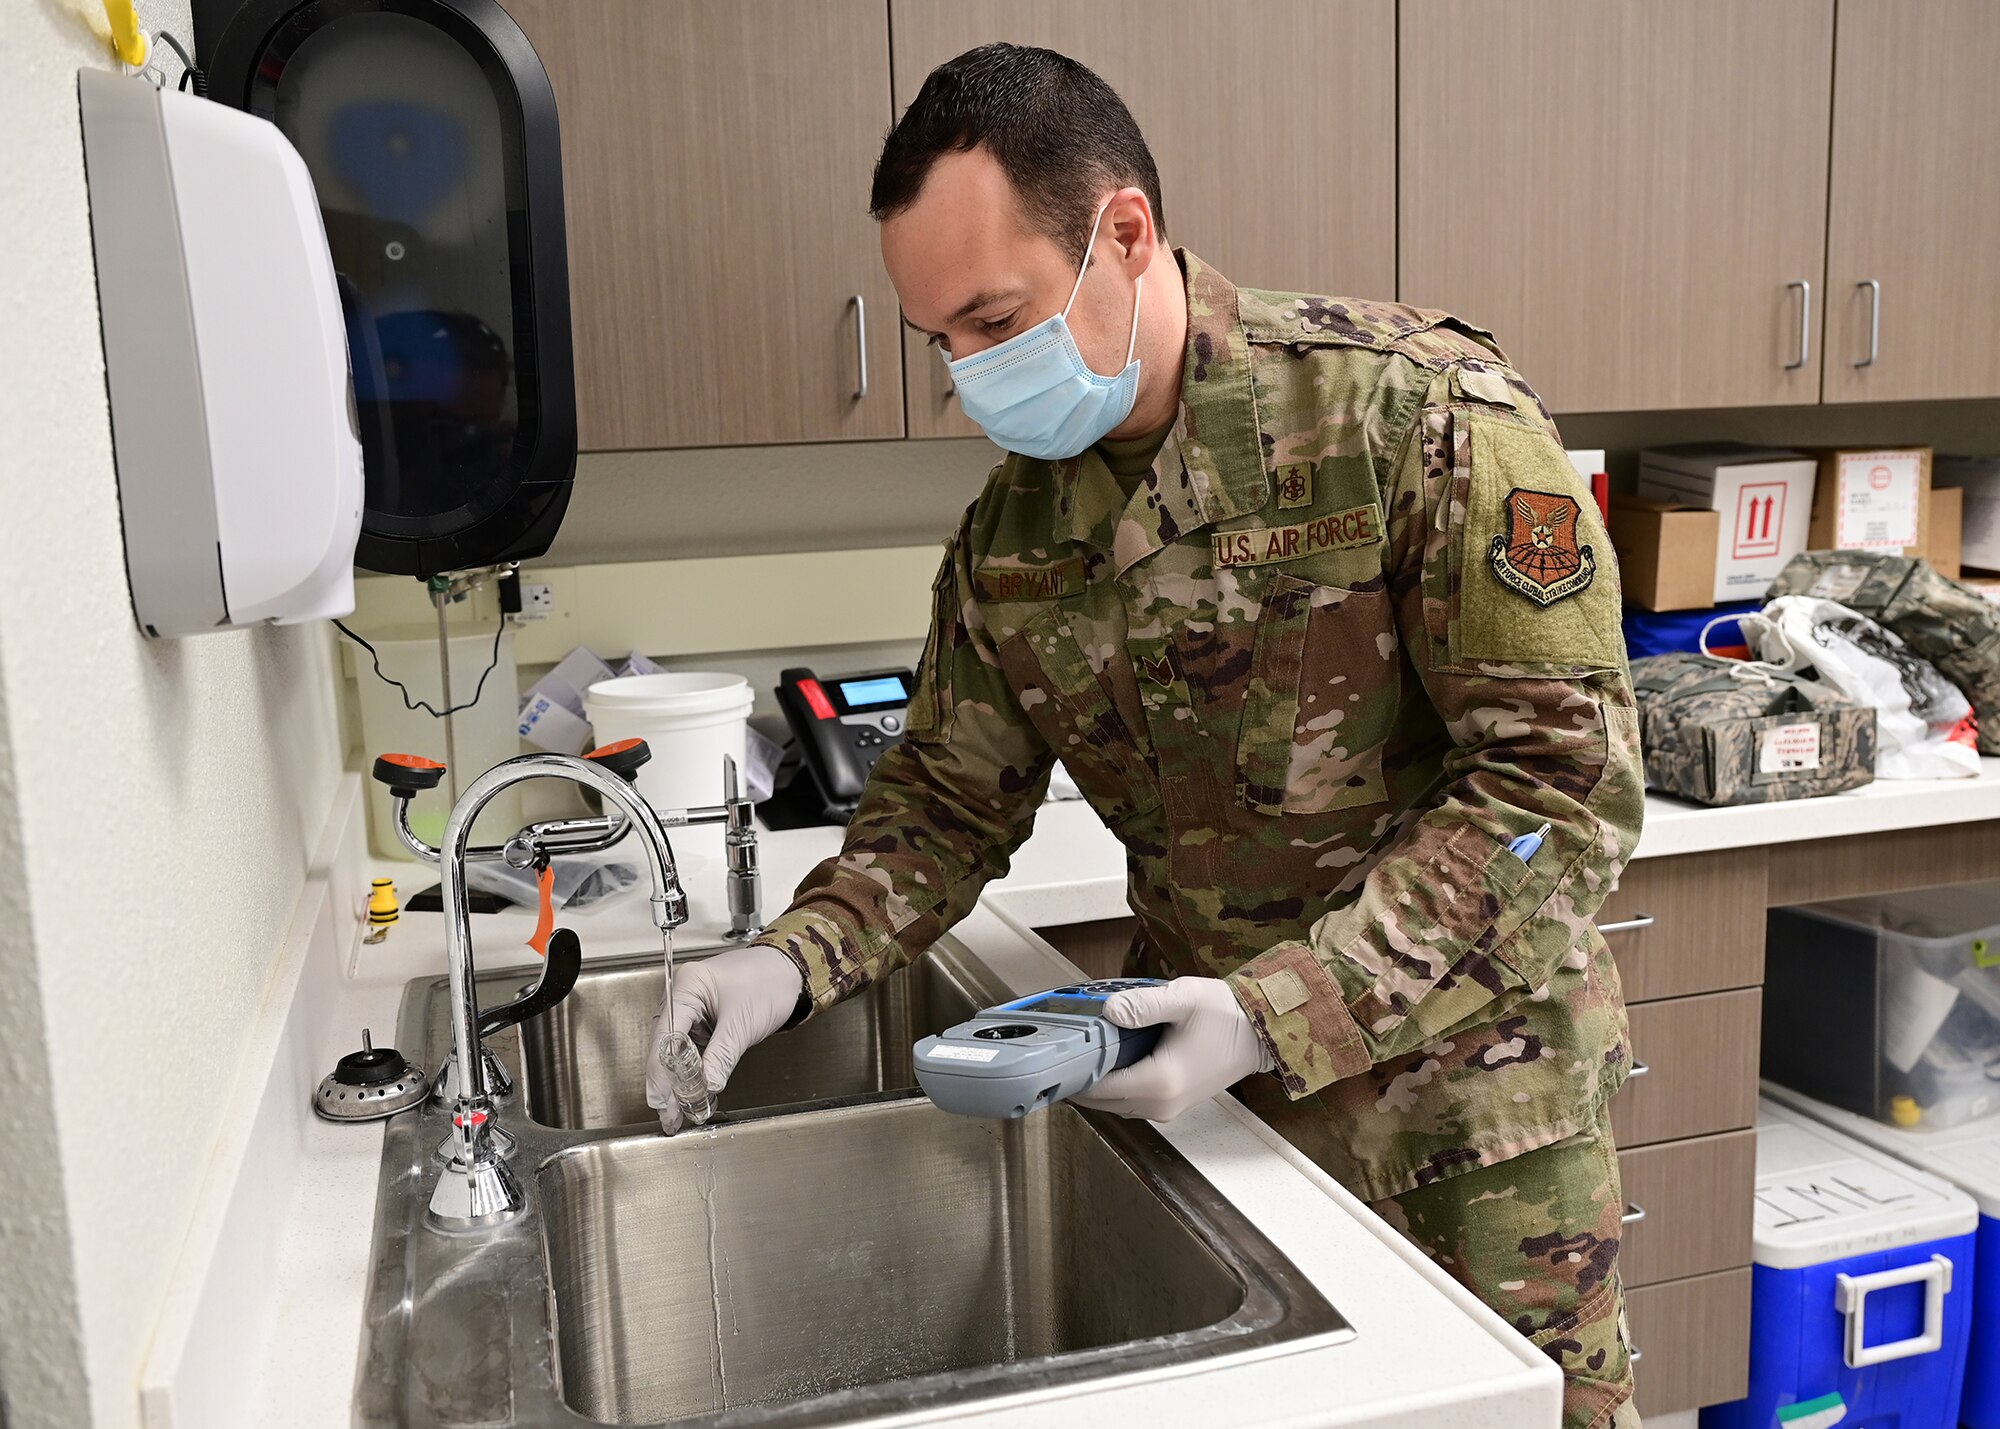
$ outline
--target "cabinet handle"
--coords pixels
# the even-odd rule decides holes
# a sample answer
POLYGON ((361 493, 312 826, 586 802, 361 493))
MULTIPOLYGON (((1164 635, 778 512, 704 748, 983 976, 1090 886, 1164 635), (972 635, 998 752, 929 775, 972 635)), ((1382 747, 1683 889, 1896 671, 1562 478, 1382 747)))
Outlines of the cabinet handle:
POLYGON ((1650 1071, 1650 1065, 1635 1058, 1628 1072, 1628 1080, 1635 1079, 1647 1075, 1650 1071))
POLYGON ((1856 283, 1857 288, 1871 290, 1871 310, 1868 351, 1867 356, 1853 364, 1857 369, 1873 366, 1879 353, 1879 330, 1881 286, 1879 281, 1871 279, 1856 283))
POLYGON ((1642 1358, 1642 1353, 1637 1347, 1628 1347, 1628 1363, 1632 1365, 1638 1364, 1642 1358))
POLYGON ((857 401, 866 399, 869 393, 868 361, 865 304, 863 296, 856 293, 850 300, 855 315, 856 345, 858 382, 852 398, 857 401))
POLYGON ((1639 913, 1628 919, 1598 925, 1598 931, 1602 934, 1638 930, 1653 926, 1657 920, 1651 914, 1639 913))
POLYGON ((1811 285, 1808 280, 1793 280, 1786 285, 1788 291, 1795 289, 1801 292, 1798 356, 1795 361, 1785 364, 1785 370, 1796 370, 1805 366, 1809 358, 1810 346, 1810 319, 1811 285))
POLYGON ((1627 1202, 1621 1218, 1621 1224, 1627 1225, 1639 1223, 1646 1219, 1647 1213, 1643 1207, 1627 1202))

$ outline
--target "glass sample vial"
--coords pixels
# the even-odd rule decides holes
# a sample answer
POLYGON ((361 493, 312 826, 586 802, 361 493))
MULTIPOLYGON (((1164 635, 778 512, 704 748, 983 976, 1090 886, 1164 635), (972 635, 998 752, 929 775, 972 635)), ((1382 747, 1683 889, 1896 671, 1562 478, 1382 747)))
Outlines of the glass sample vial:
POLYGON ((700 1056, 691 1038, 685 1033, 675 1032, 660 1040, 659 1063, 668 1072, 672 1091, 686 1121, 694 1125, 706 1124, 715 1114, 715 1098, 707 1087, 700 1056))

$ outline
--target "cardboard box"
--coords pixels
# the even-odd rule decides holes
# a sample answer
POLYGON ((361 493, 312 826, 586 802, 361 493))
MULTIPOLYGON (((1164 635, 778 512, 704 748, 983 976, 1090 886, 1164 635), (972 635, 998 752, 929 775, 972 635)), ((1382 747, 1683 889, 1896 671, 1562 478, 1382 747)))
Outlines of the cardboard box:
POLYGON ((1709 596, 1700 606, 1761 598, 1791 557, 1806 549, 1818 464, 1814 457, 1797 452, 1765 449, 1734 443, 1712 443, 1646 450, 1641 455, 1637 492, 1642 498, 1716 511, 1720 516, 1714 540, 1714 578, 1709 596))
POLYGON ((1926 556, 1925 498, 1931 486, 1932 453, 1929 447, 1830 450, 1818 451, 1819 473, 1814 492, 1809 537, 1810 549, 1857 549, 1926 556))
POLYGON ((2000 571, 2000 457, 1937 456, 1933 468, 1933 489, 1956 489, 1963 492, 1962 536, 1960 557, 1963 565, 2000 571))
POLYGON ((1962 488, 1933 486, 1926 496, 1925 533, 1926 559, 1938 571, 1954 579, 1961 575, 1961 541, 1965 492, 1962 488))
POLYGON ((1618 561, 1624 599, 1652 612, 1712 607, 1721 514, 1715 510, 1614 492, 1611 498, 1609 530, 1618 561))

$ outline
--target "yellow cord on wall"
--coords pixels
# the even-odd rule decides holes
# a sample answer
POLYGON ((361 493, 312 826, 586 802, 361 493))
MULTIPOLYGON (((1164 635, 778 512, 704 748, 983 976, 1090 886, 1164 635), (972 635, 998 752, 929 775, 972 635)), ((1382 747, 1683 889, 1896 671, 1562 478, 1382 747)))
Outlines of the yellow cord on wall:
POLYGON ((121 62, 135 70, 143 67, 148 59, 150 48, 147 35, 140 26, 132 0, 103 0, 105 12, 111 29, 114 50, 121 62))

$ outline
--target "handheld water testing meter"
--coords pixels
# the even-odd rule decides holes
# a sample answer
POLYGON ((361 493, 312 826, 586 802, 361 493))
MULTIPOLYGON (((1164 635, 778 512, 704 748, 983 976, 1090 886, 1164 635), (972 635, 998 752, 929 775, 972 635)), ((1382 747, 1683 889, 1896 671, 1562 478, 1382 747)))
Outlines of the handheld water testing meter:
POLYGON ((1160 979, 1134 978, 1091 982, 1050 989, 979 1012, 972 1019, 919 1041, 914 1048, 915 1072, 921 1088, 940 1109, 957 1114, 998 1119, 1016 1118, 1088 1090, 1109 1072, 1135 1062, 1153 1050, 1162 1030, 1157 1026, 1129 1030, 1109 1022, 1102 1013, 1107 999, 1122 990, 1163 985, 1160 979))

